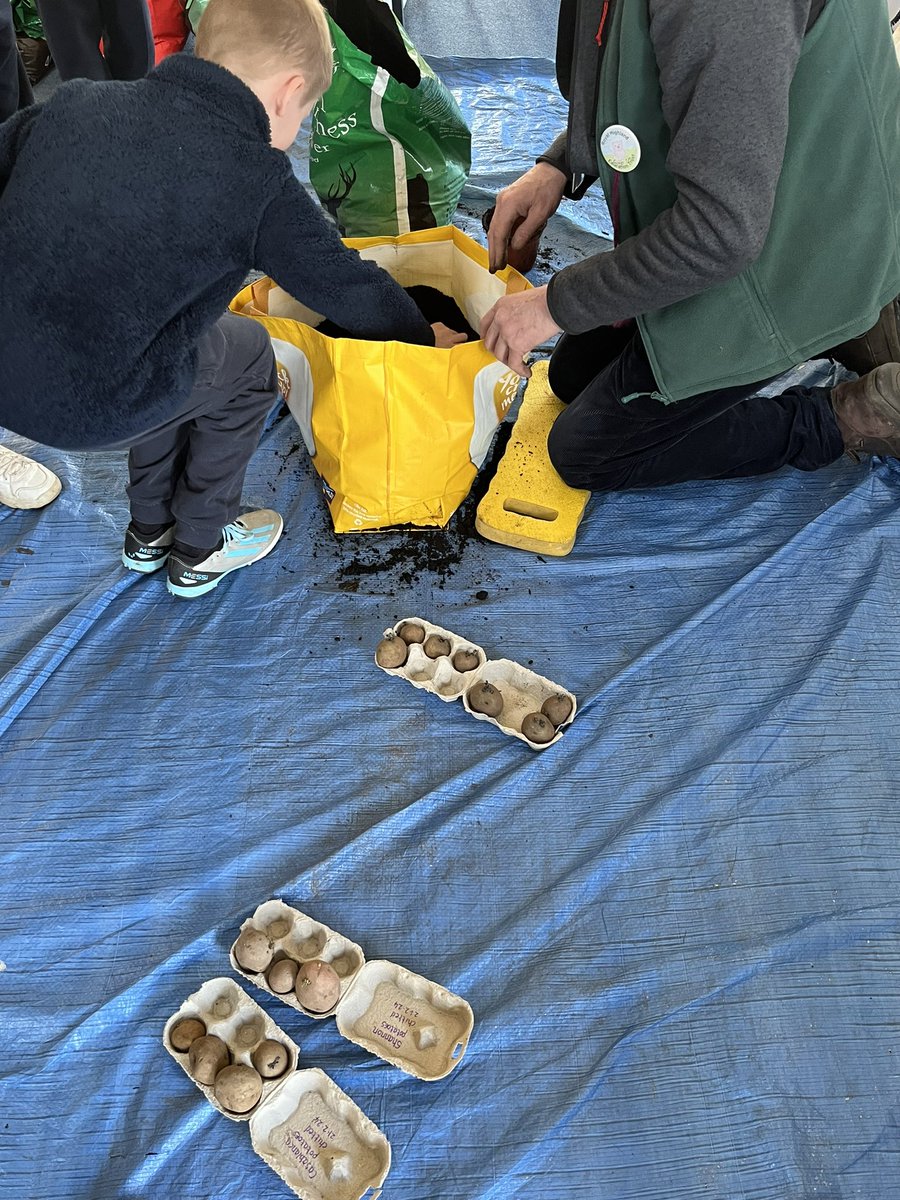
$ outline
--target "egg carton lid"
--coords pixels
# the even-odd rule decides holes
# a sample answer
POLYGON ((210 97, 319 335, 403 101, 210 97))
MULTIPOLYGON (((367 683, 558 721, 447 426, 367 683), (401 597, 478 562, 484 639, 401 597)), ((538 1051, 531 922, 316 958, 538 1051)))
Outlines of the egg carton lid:
POLYGON ((385 1135, 329 1076, 318 1068, 298 1068, 299 1047, 231 978, 221 977, 206 981, 166 1022, 163 1035, 164 1047, 218 1111, 230 1119, 248 1123, 253 1150, 271 1167, 301 1200, 377 1200, 391 1164, 391 1147, 385 1135), (213 995, 237 992, 239 1000, 231 1015, 218 1023, 258 1020, 266 1036, 282 1042, 291 1052, 291 1065, 280 1079, 264 1082, 263 1096, 249 1114, 238 1115, 228 1112, 217 1103, 213 1090, 194 1079, 187 1067, 187 1053, 178 1053, 170 1044, 170 1030, 181 1019, 206 1011, 213 995))
MULTIPOLYGON (((238 973, 269 994, 313 1020, 334 1016, 340 1035, 423 1082, 443 1078, 458 1066, 465 1054, 474 1025, 474 1015, 467 1001, 436 983, 388 960, 367 961, 360 946, 277 898, 263 903, 242 923, 237 938, 248 928, 264 929, 270 926, 276 911, 282 918, 291 913, 294 925, 316 926, 327 934, 322 951, 327 948, 331 938, 338 939, 341 950, 350 947, 359 954, 359 965, 344 983, 337 1003, 327 1013, 312 1013, 302 1007, 293 992, 281 995, 268 986, 265 971, 250 973, 239 964, 234 952, 237 937, 230 950, 230 963, 238 973)), ((275 939, 280 947, 287 937, 275 939)))

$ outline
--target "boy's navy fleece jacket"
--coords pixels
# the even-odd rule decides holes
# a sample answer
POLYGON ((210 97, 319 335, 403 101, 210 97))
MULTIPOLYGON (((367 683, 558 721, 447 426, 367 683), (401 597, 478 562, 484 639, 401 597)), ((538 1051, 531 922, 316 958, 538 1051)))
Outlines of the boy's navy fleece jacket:
POLYGON ((0 127, 0 425, 34 440, 65 449, 89 449, 120 443, 157 427, 178 412, 193 386, 195 345, 200 335, 220 317, 252 268, 271 276, 295 298, 359 335, 433 345, 433 333, 414 304, 386 272, 347 249, 294 176, 287 155, 271 147, 268 118, 262 104, 239 79, 213 63, 180 55, 168 59, 145 80, 99 84, 76 80, 61 87, 45 105, 25 109, 0 127))

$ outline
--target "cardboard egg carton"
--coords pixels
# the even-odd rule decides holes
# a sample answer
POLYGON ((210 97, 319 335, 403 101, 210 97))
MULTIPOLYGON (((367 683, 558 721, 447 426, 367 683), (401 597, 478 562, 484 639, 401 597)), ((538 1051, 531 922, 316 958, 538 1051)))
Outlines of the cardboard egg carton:
POLYGON ((299 1048, 233 980, 223 977, 207 981, 167 1020, 163 1036, 164 1046, 216 1109, 231 1120, 248 1122, 253 1149, 302 1200, 377 1200, 390 1167, 391 1150, 385 1135, 326 1074, 317 1068, 298 1069, 299 1048), (189 1017, 201 1019, 209 1033, 221 1038, 228 1046, 233 1063, 251 1064, 252 1052, 265 1037, 280 1042, 289 1052, 289 1066, 278 1079, 263 1081, 262 1097, 248 1114, 230 1113, 219 1104, 212 1088, 201 1084, 190 1075, 187 1051, 176 1051, 171 1042, 171 1030, 179 1021, 189 1017))
POLYGON ((426 655, 422 644, 414 643, 409 646, 406 664, 397 668, 379 667, 389 675, 401 677, 414 686, 437 695, 440 700, 449 701, 462 698, 466 711, 478 720, 492 724, 505 734, 517 738, 534 750, 544 750, 558 742, 575 717, 577 709, 577 698, 567 689, 512 660, 488 658, 482 647, 420 617, 410 617, 399 621, 384 633, 385 638, 397 634, 405 623, 423 626, 426 639, 434 633, 450 641, 450 654, 433 660, 426 655), (530 713, 539 712, 544 701, 557 694, 570 698, 572 709, 566 721, 559 725, 553 738, 545 743, 535 743, 522 733, 522 720, 530 713), (497 718, 473 711, 466 696, 469 689, 479 682, 488 682, 498 688, 503 698, 503 709, 497 718), (454 669, 452 659, 459 649, 474 650, 479 656, 479 666, 465 674, 454 669))
POLYGON ((334 1016, 340 1035, 407 1073, 427 1082, 445 1077, 459 1064, 465 1053, 475 1020, 468 1002, 439 985, 392 962, 381 960, 367 962, 359 945, 276 898, 263 903, 241 926, 238 937, 248 929, 260 930, 268 937, 272 952, 270 963, 260 972, 247 971, 237 960, 233 944, 229 956, 235 970, 260 988, 313 1020, 334 1016), (294 991, 282 994, 272 990, 266 977, 274 964, 285 957, 300 964, 316 960, 332 965, 340 979, 340 997, 328 1012, 312 1012, 303 1007, 294 991))

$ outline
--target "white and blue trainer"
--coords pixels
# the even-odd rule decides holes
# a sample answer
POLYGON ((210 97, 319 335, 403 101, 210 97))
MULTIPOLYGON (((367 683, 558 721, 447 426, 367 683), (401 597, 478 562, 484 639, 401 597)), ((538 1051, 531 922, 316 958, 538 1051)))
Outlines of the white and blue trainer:
POLYGON ((263 509, 245 514, 222 530, 221 545, 196 564, 180 560, 177 549, 169 555, 167 589, 171 594, 184 598, 192 598, 205 594, 214 589, 225 576, 262 559, 275 547, 283 532, 283 520, 275 511, 263 509))
POLYGON ((155 572, 165 566, 174 540, 174 526, 167 527, 155 540, 140 536, 130 524, 126 530, 122 555, 122 563, 129 570, 147 574, 155 572))

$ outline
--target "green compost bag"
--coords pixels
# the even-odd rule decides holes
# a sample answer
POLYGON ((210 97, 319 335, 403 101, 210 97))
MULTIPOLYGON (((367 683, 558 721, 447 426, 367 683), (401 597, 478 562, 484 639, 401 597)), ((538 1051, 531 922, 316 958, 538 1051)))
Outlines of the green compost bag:
POLYGON ((196 34, 202 17, 208 4, 209 0, 186 0, 185 7, 185 11, 192 31, 196 34))
POLYGON ((42 23, 34 0, 12 0, 12 6, 15 32, 19 35, 34 39, 44 39, 44 33, 42 23))
POLYGON ((403 74, 415 87, 399 79, 370 54, 353 42, 328 13, 335 53, 333 81, 313 113, 310 140, 310 181, 321 202, 345 237, 392 236, 450 224, 470 169, 472 137, 455 100, 417 51, 383 0, 372 0, 397 27, 394 36, 405 58, 403 74))

